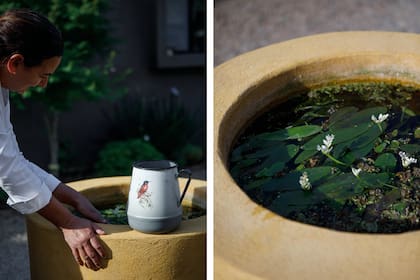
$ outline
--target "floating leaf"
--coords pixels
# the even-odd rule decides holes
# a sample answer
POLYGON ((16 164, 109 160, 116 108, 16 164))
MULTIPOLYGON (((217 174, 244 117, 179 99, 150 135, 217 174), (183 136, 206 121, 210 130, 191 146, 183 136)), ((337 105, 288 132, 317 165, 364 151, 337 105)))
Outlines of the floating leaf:
POLYGON ((333 113, 329 119, 329 122, 330 128, 335 126, 336 123, 344 119, 348 118, 357 112, 359 110, 355 107, 350 107, 350 106, 348 107, 344 107, 340 109, 333 113))
POLYGON ((416 144, 405 144, 400 147, 401 150, 411 155, 414 155, 420 153, 420 145, 416 144))
POLYGON ((387 145, 387 143, 385 142, 383 142, 381 143, 374 148, 374 151, 377 153, 382 153, 386 147, 387 145))
POLYGON ((322 167, 306 168, 299 171, 294 171, 283 176, 279 178, 275 178, 268 182, 262 185, 262 190, 269 192, 276 191, 282 192, 288 190, 301 190, 301 187, 299 183, 299 180, 303 173, 306 172, 308 176, 310 183, 314 186, 320 183, 320 181, 324 180, 329 177, 333 176, 333 167, 327 166, 320 166, 322 167))
POLYGON ((382 154, 376 159, 374 164, 378 167, 382 169, 382 170, 391 171, 395 169, 397 162, 397 160, 393 154, 389 153, 385 153, 383 154, 382 154))
POLYGON ((384 184, 385 184, 389 183, 390 177, 389 173, 383 172, 385 173, 368 173, 364 172, 360 174, 360 186, 364 187, 365 188, 376 188, 380 187, 384 184))
POLYGON ((282 141, 287 139, 289 137, 288 133, 286 129, 279 129, 279 130, 272 132, 268 132, 260 134, 255 136, 255 139, 260 140, 278 141, 282 141))
POLYGON ((323 139, 325 139, 325 136, 329 133, 322 133, 314 137, 302 146, 302 149, 305 150, 317 150, 317 145, 323 144, 322 143, 323 139))
POLYGON ((407 206, 407 203, 403 202, 399 202, 394 204, 393 204, 392 208, 396 211, 402 213, 404 213, 407 206))
POLYGON ((374 125, 370 122, 364 122, 366 123, 357 124, 351 127, 340 128, 330 129, 331 133, 335 135, 335 137, 334 141, 336 144, 348 141, 352 139, 356 138, 364 133, 374 125))
POLYGON ((334 139, 335 145, 333 151, 333 157, 339 158, 348 147, 349 150, 352 146, 353 150, 361 149, 359 148, 357 143, 359 143, 361 136, 363 140, 370 141, 365 143, 368 144, 373 141, 372 139, 377 137, 377 134, 380 133, 379 129, 377 127, 373 127, 371 123, 365 123, 351 128, 347 128, 337 129, 335 134, 336 138, 334 139), (370 129, 376 130, 379 133, 373 133, 370 129))
POLYGON ((331 177, 331 176, 335 176, 333 173, 334 167, 328 166, 322 166, 318 167, 303 169, 300 173, 306 172, 310 181, 314 186, 318 184, 321 181, 331 177))
MULTIPOLYGON (((268 166, 270 167, 265 167, 257 173, 256 172, 255 177, 271 177, 273 176, 284 168, 285 164, 285 162, 280 162, 282 161, 274 163, 270 165, 268 166)), ((267 165, 264 161, 262 165, 263 166, 267 166, 267 165)))
MULTIPOLYGON (((330 124, 330 129, 332 130, 336 130, 342 128, 354 127, 355 126, 363 123, 367 123, 371 121, 371 116, 373 115, 377 116, 382 113, 382 114, 387 112, 387 109, 384 107, 371 107, 373 108, 368 108, 360 111, 356 113, 348 114, 343 114, 340 119, 336 120, 334 123, 330 124)), ((347 108, 346 106, 342 109, 347 108)))
POLYGON ((299 183, 299 179, 302 174, 302 172, 292 172, 278 178, 274 178, 262 185, 261 188, 263 191, 270 192, 276 191, 279 192, 287 191, 300 190, 301 192, 301 188, 299 183))
POLYGON ((316 191, 322 193, 327 197, 335 202, 339 204, 344 204, 346 200, 355 194, 355 189, 358 184, 358 179, 352 174, 347 173, 343 173, 329 180, 316 188, 316 191))
POLYGON ((400 146, 400 142, 396 140, 392 140, 390 144, 390 148, 393 149, 398 149, 400 146))
POLYGON ((318 145, 322 144, 323 139, 328 135, 334 135, 335 137, 333 142, 333 146, 343 143, 347 143, 346 147, 347 146, 354 142, 352 141, 360 138, 358 137, 365 134, 372 134, 369 130, 374 129, 375 132, 373 134, 380 134, 379 127, 374 126, 370 123, 364 123, 350 127, 338 128, 333 131, 324 132, 316 136, 302 146, 303 150, 316 150, 318 145))
POLYGON ((317 125, 302 125, 304 126, 293 127, 287 128, 288 139, 299 139, 313 135, 321 131, 322 129, 322 127, 317 125))
POLYGON ((297 191, 293 191, 281 193, 277 196, 277 198, 267 207, 271 210, 282 215, 286 216, 295 211, 302 210, 310 206, 318 203, 326 199, 318 193, 309 192, 300 190, 297 191))
POLYGON ((269 178, 263 178, 261 179, 252 180, 250 183, 246 184, 243 185, 243 189, 246 191, 248 191, 254 189, 259 188, 263 185, 273 179, 269 178))
POLYGON ((277 141, 272 141, 261 139, 262 140, 254 138, 256 137, 251 137, 248 141, 238 146, 232 151, 230 161, 232 162, 236 162, 241 160, 246 157, 246 155, 258 149, 263 149, 272 147, 279 144, 279 142, 277 141))
POLYGON ((318 152, 316 149, 312 149, 310 150, 302 150, 302 151, 296 158, 294 162, 295 164, 299 164, 306 160, 310 158, 318 152))
POLYGON ((349 164, 349 165, 353 163, 355 160, 365 156, 374 148, 375 140, 370 143, 369 143, 364 146, 351 150, 348 152, 341 158, 343 162, 349 164))
POLYGON ((294 145, 295 144, 285 145, 282 141, 278 145, 270 149, 262 150, 264 151, 259 151, 254 154, 249 155, 247 158, 257 158, 266 157, 266 159, 262 161, 261 166, 265 167, 254 176, 259 177, 268 177, 273 176, 284 168, 285 164, 295 156, 298 151, 298 146, 294 145))
POLYGON ((235 178, 244 173, 244 169, 248 168, 251 166, 255 165, 258 161, 258 159, 243 159, 243 160, 234 165, 230 172, 231 172, 232 176, 235 178))

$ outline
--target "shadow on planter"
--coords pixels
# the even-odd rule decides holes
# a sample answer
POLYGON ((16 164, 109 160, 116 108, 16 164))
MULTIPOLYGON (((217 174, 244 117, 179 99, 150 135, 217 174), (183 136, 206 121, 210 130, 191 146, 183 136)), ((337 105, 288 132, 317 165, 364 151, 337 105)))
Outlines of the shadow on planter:
MULTIPOLYGON (((133 230, 127 225, 100 224, 107 234, 100 237, 109 259, 105 261, 105 268, 95 272, 84 267, 80 267, 75 261, 60 231, 52 224, 37 214, 26 216, 31 273, 31 279, 57 279, 57 275, 63 275, 67 279, 139 279, 139 277, 147 279, 205 279, 206 273, 206 216, 200 217, 182 222, 178 229, 168 234, 146 234, 133 230)), ((130 180, 129 176, 85 180, 69 183, 74 188, 85 195, 96 207, 120 201, 126 201, 130 180)), ((184 201, 205 208, 206 194, 206 181, 192 180, 184 201)), ((184 178, 180 178, 180 185, 184 184, 184 178)))

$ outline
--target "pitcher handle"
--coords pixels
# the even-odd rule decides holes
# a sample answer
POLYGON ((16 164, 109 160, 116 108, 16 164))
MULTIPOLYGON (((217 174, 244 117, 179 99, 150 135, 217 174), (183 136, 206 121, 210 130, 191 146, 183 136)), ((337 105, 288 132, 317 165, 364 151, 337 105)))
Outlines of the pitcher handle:
POLYGON ((188 175, 188 179, 185 186, 179 201, 178 204, 178 206, 180 206, 184 197, 189 186, 191 180, 192 172, 188 169, 183 169, 179 171, 178 175, 182 173, 184 173, 188 175))

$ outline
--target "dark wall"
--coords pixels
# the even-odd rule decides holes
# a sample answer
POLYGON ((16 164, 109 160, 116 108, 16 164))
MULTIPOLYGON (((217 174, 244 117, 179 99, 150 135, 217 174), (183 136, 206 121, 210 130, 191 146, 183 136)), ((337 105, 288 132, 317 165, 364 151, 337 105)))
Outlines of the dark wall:
MULTIPOLYGON (((197 117, 203 125, 201 142, 205 144, 206 90, 205 67, 195 68, 161 69, 156 68, 156 24, 155 1, 145 1, 129 0, 119 1, 113 0, 110 11, 108 16, 112 23, 112 34, 117 40, 116 72, 130 67, 133 72, 128 78, 125 85, 130 95, 137 95, 146 97, 156 97, 169 98, 172 87, 177 88, 180 93, 179 100, 189 111, 197 113, 197 117)), ((88 166, 93 164, 99 149, 106 139, 109 127, 103 112, 112 109, 106 101, 92 103, 81 102, 75 105, 72 110, 63 114, 60 123, 60 138, 68 147, 69 156, 80 162, 80 166, 88 166)), ((47 167, 49 158, 48 144, 46 131, 43 123, 39 104, 29 104, 24 111, 12 109, 12 120, 21 150, 27 158, 45 168, 47 167)))

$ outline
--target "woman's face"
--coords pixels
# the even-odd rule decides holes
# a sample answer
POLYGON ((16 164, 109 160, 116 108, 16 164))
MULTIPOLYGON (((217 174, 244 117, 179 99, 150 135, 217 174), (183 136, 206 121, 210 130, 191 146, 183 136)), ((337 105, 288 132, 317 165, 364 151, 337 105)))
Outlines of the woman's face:
POLYGON ((8 79, 3 81, 2 86, 12 91, 18 92, 19 94, 23 94, 28 88, 39 86, 43 88, 47 86, 48 82, 49 76, 53 74, 59 65, 61 61, 61 57, 53 57, 43 61, 40 65, 32 67, 28 67, 24 66, 23 61, 14 65, 14 71, 8 75, 8 79))

